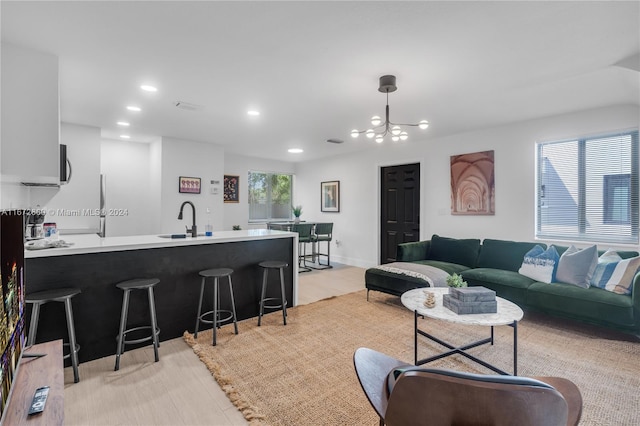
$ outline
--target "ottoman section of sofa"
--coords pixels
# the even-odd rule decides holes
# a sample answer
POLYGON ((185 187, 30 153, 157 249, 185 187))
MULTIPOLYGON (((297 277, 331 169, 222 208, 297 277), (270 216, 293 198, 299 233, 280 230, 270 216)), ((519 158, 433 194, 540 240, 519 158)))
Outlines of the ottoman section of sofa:
POLYGON ((378 291, 397 296, 401 296, 406 291, 417 288, 428 287, 429 283, 425 280, 418 278, 386 271, 375 268, 370 268, 365 271, 365 285, 368 291, 373 290, 378 291))
MULTIPOLYGON (((386 271, 374 267, 366 270, 365 275, 365 285, 368 290, 375 290, 398 296, 409 290, 430 286, 429 282, 425 280, 407 275, 386 271)), ((426 260, 411 262, 412 263, 431 266, 447 272, 448 274, 459 273, 469 269, 468 266, 440 261, 426 260)))

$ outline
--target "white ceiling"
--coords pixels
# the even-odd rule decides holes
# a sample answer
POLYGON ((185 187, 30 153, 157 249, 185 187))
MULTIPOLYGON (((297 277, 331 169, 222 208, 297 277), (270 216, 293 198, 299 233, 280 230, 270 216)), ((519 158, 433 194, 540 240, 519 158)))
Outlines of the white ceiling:
POLYGON ((222 144, 228 152, 289 161, 303 161, 371 148, 376 143, 363 137, 355 140, 350 137, 351 128, 367 128, 371 115, 384 115, 385 96, 377 91, 379 75, 396 74, 399 91, 390 94, 391 121, 414 122, 427 118, 432 125, 425 133, 411 128, 408 143, 428 144, 433 138, 516 121, 615 104, 640 104, 640 2, 266 2, 114 2, 22 2, 1 1, 1 40, 59 56, 62 121, 100 127, 104 135, 115 137, 122 133, 115 124, 117 120, 130 120, 132 140, 147 141, 159 135, 222 144), (173 107, 175 100, 202 105, 202 111, 188 112, 173 107), (155 84, 160 90, 153 95, 138 90, 141 83, 155 84), (125 110, 127 104, 138 104, 144 111, 135 114, 125 110), (251 119, 245 112, 252 107, 261 111, 261 117, 251 119), (341 146, 324 142, 331 137, 345 140, 341 146), (290 147, 304 148, 304 154, 287 154, 290 147))

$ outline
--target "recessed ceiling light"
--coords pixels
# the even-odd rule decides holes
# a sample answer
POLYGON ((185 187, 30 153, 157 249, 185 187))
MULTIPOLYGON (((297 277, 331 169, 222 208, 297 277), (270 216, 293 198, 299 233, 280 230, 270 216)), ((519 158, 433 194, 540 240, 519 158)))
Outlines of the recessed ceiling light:
POLYGON ((128 135, 120 135, 120 138, 125 139, 130 139, 130 136, 128 135))
POLYGON ((157 92, 158 89, 156 87, 149 85, 141 85, 140 88, 145 91, 150 92, 157 92))
POLYGON ((131 106, 131 105, 126 107, 127 109, 127 110, 131 111, 140 112, 141 110, 141 108, 136 106, 131 106))
POLYGON ((259 116, 260 114, 260 112, 255 110, 251 110, 247 111, 247 113, 249 116, 259 116))
POLYGON ((299 148, 292 148, 287 150, 289 151, 287 152, 291 153, 295 153, 295 154, 304 152, 304 150, 299 148))
POLYGON ((130 126, 130 123, 122 121, 118 121, 120 122, 117 122, 117 125, 121 126, 126 127, 130 126))

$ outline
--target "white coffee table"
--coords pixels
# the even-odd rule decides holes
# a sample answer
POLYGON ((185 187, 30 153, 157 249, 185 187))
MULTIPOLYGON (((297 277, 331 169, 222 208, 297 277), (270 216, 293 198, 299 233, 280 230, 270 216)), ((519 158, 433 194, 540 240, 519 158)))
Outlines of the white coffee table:
POLYGON ((419 288, 402 293, 401 300, 403 305, 414 312, 414 351, 415 365, 422 365, 455 354, 460 354, 500 374, 510 375, 504 371, 466 352, 469 349, 488 343, 494 344, 494 326, 508 325, 512 327, 514 331, 513 337, 514 375, 517 375, 517 322, 523 318, 523 310, 515 304, 497 296, 497 313, 459 315, 443 306, 443 294, 448 293, 448 288, 419 288), (491 326, 491 334, 488 338, 457 347, 446 342, 418 328, 418 316, 461 324, 479 326, 491 326), (441 354, 418 360, 418 334, 423 336, 444 346, 450 350, 441 354), (437 305, 433 308, 428 308, 423 304, 427 296, 424 291, 433 292, 437 305))

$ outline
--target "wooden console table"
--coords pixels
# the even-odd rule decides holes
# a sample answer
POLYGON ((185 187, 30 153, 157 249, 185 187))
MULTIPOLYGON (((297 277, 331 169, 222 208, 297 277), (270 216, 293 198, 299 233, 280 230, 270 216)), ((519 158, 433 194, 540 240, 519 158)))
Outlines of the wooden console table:
POLYGON ((3 425, 27 425, 31 426, 42 425, 62 425, 64 421, 64 381, 62 340, 48 342, 34 345, 23 353, 31 353, 46 354, 46 356, 35 358, 22 357, 16 379, 14 379, 12 395, 7 407, 3 425), (30 416, 27 415, 36 389, 43 386, 49 386, 50 388, 45 408, 42 413, 30 416))

